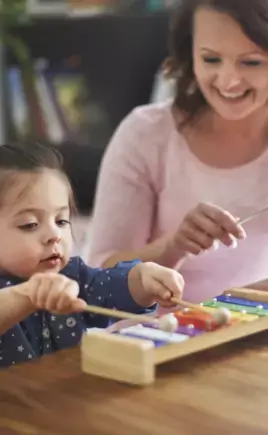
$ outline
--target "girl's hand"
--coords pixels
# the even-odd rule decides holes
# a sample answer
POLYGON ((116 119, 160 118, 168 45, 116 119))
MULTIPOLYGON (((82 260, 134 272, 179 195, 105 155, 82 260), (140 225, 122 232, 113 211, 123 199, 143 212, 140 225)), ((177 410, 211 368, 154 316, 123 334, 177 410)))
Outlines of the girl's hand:
POLYGON ((184 287, 184 280, 181 274, 174 270, 159 265, 154 263, 149 262, 147 263, 141 263, 133 267, 129 274, 129 285, 130 291, 133 297, 140 305, 149 306, 155 303, 158 303, 162 306, 167 308, 176 306, 176 304, 170 301, 170 297, 181 299, 184 287))
POLYGON ((79 287, 76 281, 74 281, 60 274, 46 273, 40 273, 31 277, 27 283, 14 287, 14 291, 18 293, 23 294, 29 298, 31 303, 36 310, 46 310, 55 314, 68 314, 72 312, 82 312, 86 304, 84 301, 78 298, 79 291, 79 287))

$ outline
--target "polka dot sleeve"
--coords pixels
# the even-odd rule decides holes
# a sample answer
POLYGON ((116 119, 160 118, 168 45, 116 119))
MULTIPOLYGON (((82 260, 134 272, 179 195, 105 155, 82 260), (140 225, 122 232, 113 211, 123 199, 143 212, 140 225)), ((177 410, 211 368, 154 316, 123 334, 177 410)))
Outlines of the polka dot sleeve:
POLYGON ((136 304, 136 303, 131 296, 128 286, 128 274, 132 267, 140 261, 137 260, 118 263, 115 267, 107 269, 93 269, 89 267, 79 258, 79 271, 80 297, 83 299, 89 304, 126 311, 137 313, 144 313, 148 311, 152 311, 154 307, 147 309, 136 304))

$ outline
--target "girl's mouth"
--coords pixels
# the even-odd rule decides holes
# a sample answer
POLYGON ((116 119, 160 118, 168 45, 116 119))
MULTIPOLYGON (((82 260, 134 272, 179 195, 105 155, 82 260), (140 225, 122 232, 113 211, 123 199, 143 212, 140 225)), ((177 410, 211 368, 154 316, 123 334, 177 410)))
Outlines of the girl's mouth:
POLYGON ((61 261, 61 255, 59 253, 55 253, 43 260, 41 260, 42 263, 46 263, 49 266, 54 267, 58 265, 61 261))

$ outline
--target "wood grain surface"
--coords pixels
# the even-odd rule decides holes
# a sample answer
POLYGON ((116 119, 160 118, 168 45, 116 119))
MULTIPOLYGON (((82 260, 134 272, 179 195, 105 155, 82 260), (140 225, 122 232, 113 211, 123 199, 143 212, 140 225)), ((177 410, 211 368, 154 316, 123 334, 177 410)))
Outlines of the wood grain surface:
POLYGON ((80 364, 80 348, 74 348, 46 357, 36 362, 26 364, 0 371, 0 435, 117 435, 121 434, 134 435, 259 435, 268 434, 268 335, 267 332, 178 361, 163 365, 158 370, 156 383, 152 386, 140 389, 92 377, 81 373, 80 364))

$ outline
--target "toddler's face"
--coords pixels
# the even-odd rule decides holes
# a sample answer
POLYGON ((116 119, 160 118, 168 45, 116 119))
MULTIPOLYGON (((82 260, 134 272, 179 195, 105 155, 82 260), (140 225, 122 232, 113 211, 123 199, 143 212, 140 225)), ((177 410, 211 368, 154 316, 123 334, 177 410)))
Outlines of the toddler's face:
POLYGON ((64 180, 57 172, 47 171, 37 176, 30 174, 21 175, 17 186, 11 189, 0 210, 0 273, 8 273, 20 277, 27 278, 38 272, 50 272, 57 273, 66 265, 69 259, 72 247, 72 236, 70 223, 69 190, 64 180))

